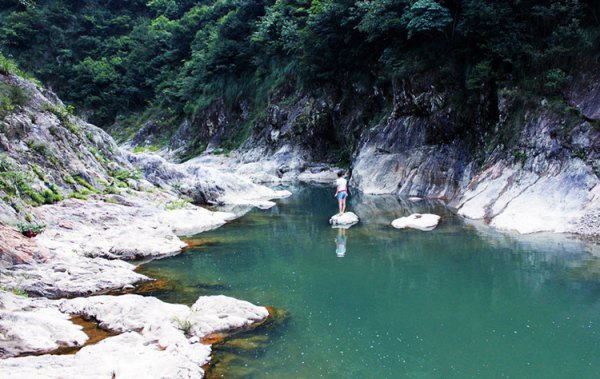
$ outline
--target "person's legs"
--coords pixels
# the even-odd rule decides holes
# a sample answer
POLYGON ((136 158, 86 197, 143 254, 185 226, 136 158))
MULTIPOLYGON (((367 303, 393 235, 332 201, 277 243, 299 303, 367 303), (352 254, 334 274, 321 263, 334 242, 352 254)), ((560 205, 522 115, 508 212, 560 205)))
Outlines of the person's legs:
POLYGON ((343 204, 344 200, 340 197, 342 196, 338 196, 338 201, 339 213, 343 213, 342 208, 343 210, 343 204))
POLYGON ((346 197, 344 197, 341 201, 341 213, 344 213, 346 208, 346 197))

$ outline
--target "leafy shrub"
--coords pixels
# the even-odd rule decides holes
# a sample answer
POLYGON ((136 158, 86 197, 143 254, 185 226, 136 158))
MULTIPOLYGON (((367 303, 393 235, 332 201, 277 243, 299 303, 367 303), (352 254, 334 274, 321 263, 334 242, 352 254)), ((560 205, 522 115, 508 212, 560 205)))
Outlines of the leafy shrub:
POLYGON ((544 85, 546 89, 551 91, 555 91, 560 88, 560 87, 565 81, 567 77, 565 72, 559 68, 555 68, 547 71, 545 75, 545 80, 544 85))
POLYGON ((33 237, 39 234, 45 230, 46 226, 45 224, 31 223, 18 223, 17 227, 20 233, 27 237, 33 237))

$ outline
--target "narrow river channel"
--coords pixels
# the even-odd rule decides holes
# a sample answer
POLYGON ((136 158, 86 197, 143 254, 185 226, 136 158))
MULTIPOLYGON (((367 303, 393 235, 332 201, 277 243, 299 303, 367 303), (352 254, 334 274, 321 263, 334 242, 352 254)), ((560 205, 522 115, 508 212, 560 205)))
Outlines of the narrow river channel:
POLYGON ((516 378, 600 378, 600 260, 587 253, 582 242, 565 237, 542 236, 514 237, 467 223, 438 204, 426 202, 410 203, 391 197, 355 196, 348 207, 361 217, 361 222, 344 233, 329 226, 327 220, 337 210, 332 188, 300 187, 293 189, 294 195, 268 210, 253 210, 243 217, 219 229, 193 237, 195 246, 172 258, 152 262, 144 266, 144 273, 169 279, 169 287, 151 293, 167 301, 192 303, 199 295, 222 294, 285 310, 286 316, 281 322, 242 335, 238 342, 218 348, 215 359, 221 363, 225 377, 272 378, 516 378), (395 230, 388 224, 394 219, 414 212, 432 212, 443 216, 440 226, 433 231, 395 230), (345 243, 345 253, 338 246, 345 243))

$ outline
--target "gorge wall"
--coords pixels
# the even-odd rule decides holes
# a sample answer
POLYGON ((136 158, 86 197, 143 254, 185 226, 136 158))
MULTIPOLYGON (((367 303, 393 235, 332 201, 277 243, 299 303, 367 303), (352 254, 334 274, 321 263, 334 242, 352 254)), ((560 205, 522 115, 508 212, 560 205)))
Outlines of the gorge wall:
MULTIPOLYGON (((599 79, 591 73, 583 73, 563 86, 561 94, 545 97, 522 88, 482 88, 478 97, 461 98, 461 89, 448 84, 442 85, 434 76, 393 81, 391 88, 364 88, 356 85, 344 95, 324 89, 317 95, 310 95, 286 86, 273 93, 265 115, 254 120, 245 141, 233 155, 243 164, 255 163, 281 177, 289 170, 312 170, 316 162, 336 163, 351 169, 353 187, 367 193, 441 199, 467 218, 479 219, 496 227, 525 233, 542 231, 571 232, 596 236, 600 201, 600 108, 599 79)), ((197 137, 190 125, 204 131, 201 137, 208 147, 207 152, 220 153, 220 139, 233 128, 244 123, 244 112, 228 113, 218 101, 203 118, 183 125, 174 135, 170 146, 180 148, 197 137)))

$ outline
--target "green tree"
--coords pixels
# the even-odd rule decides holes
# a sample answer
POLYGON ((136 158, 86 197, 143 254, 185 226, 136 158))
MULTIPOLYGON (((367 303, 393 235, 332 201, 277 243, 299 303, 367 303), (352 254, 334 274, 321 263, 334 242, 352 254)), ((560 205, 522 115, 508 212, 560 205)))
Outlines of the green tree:
POLYGON ((409 39, 418 34, 429 34, 435 32, 443 32, 452 22, 452 18, 448 9, 434 0, 416 0, 410 7, 406 13, 402 16, 401 21, 405 26, 408 31, 408 37, 409 39))

